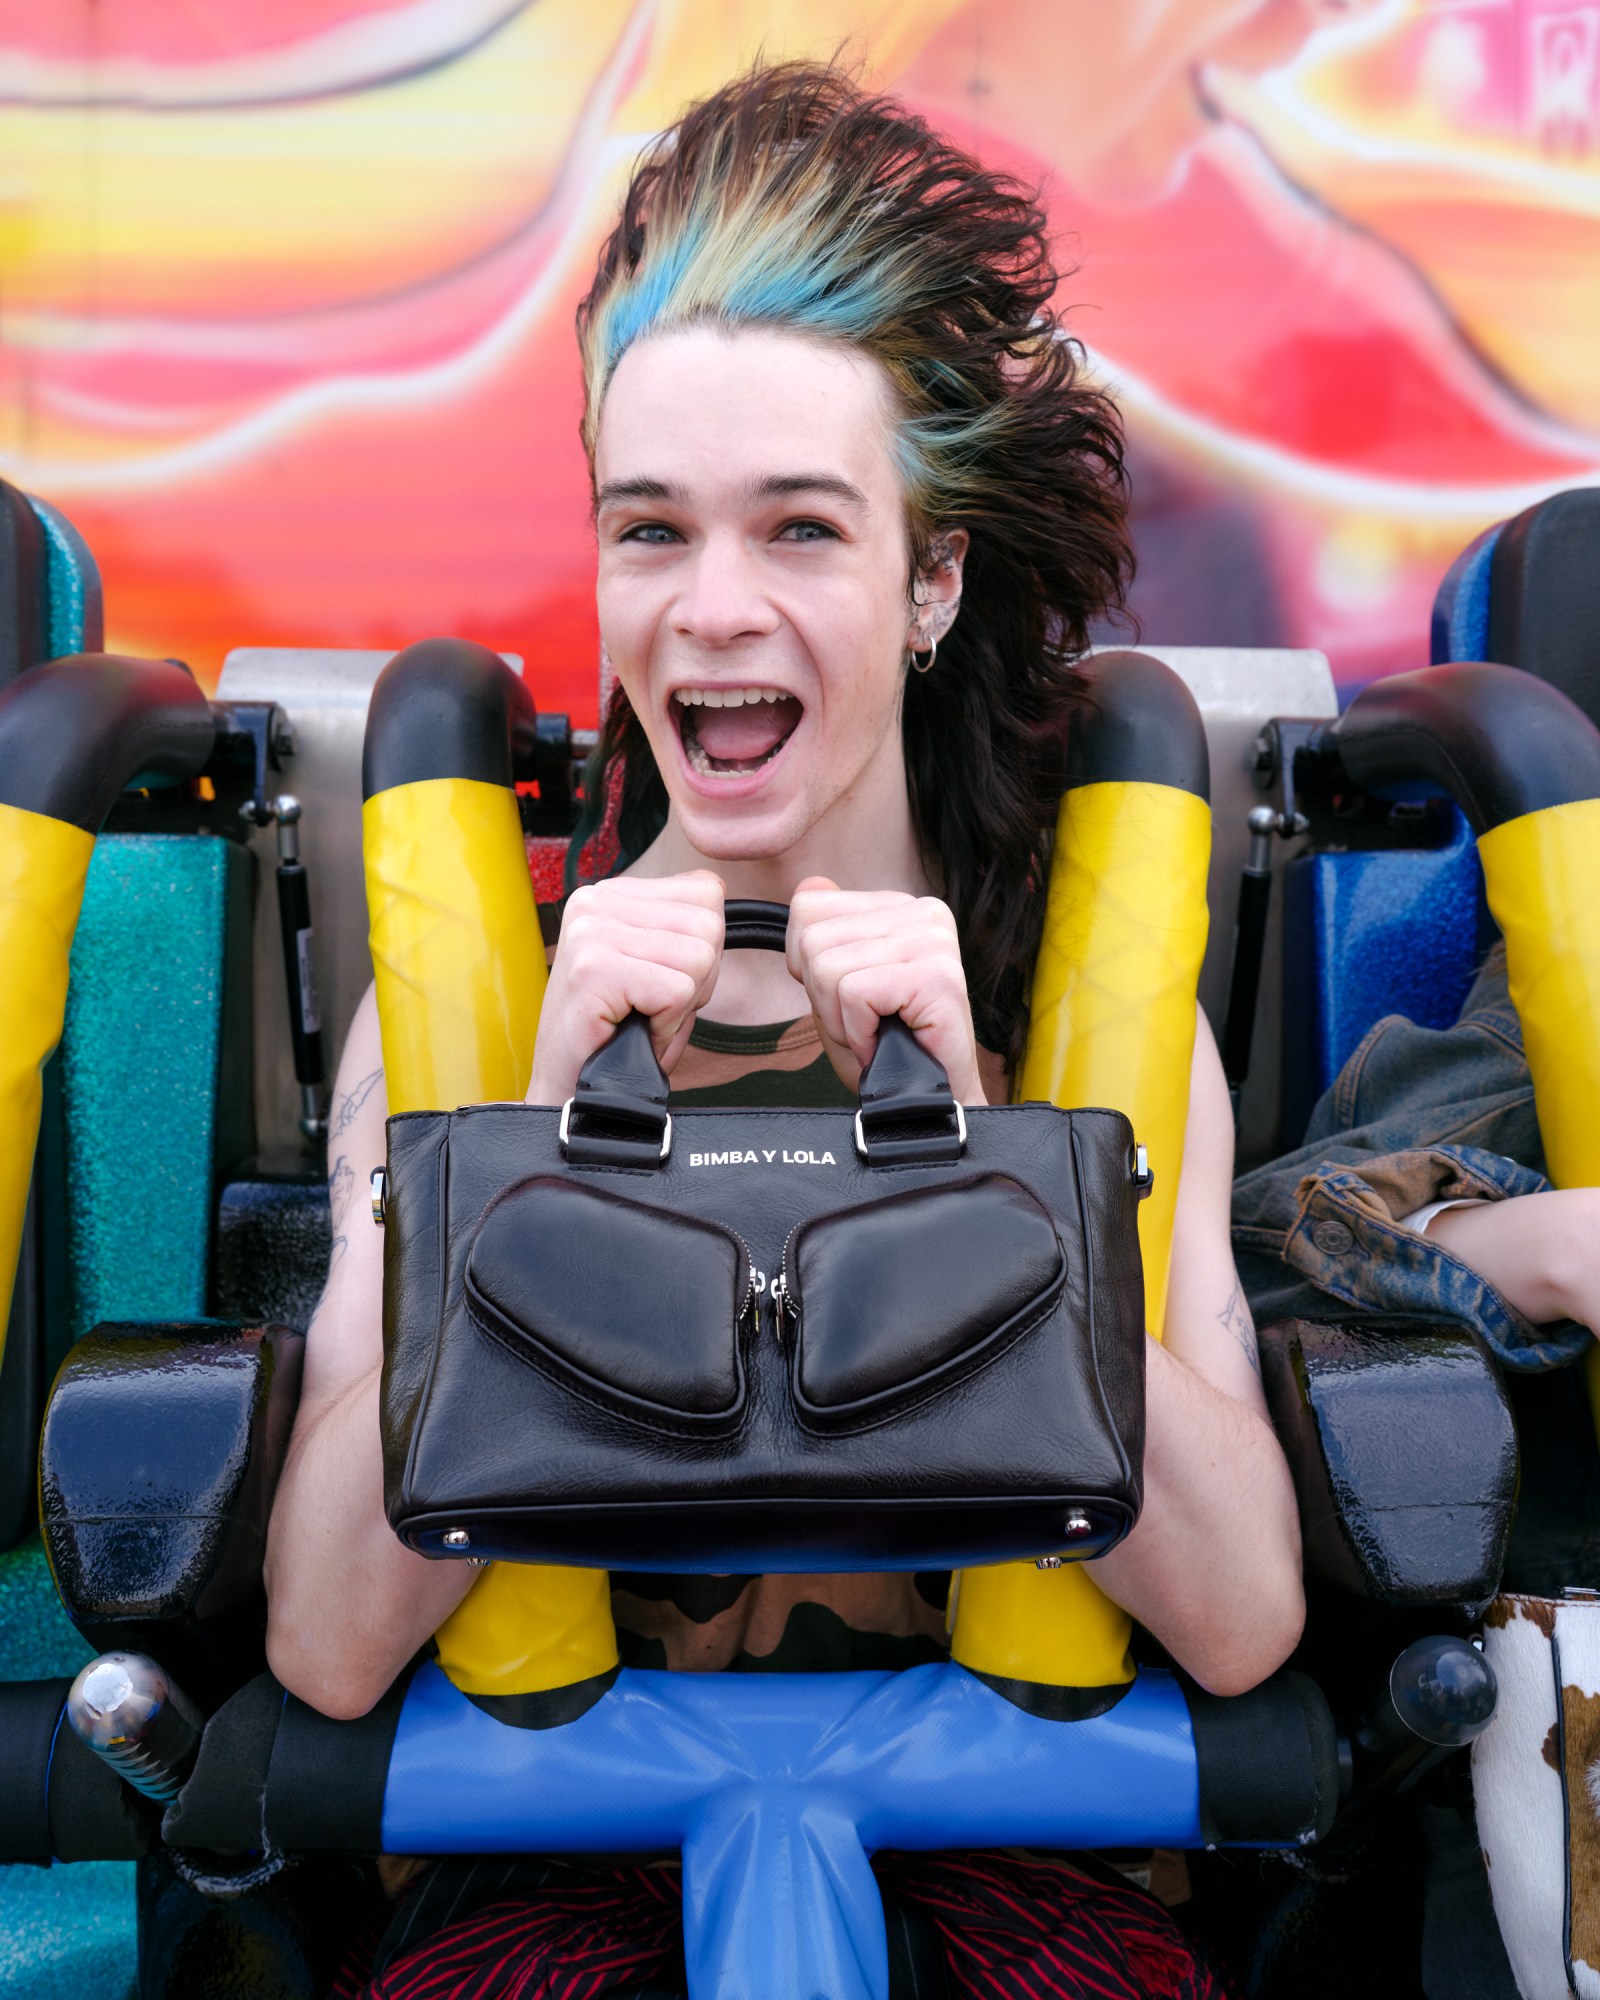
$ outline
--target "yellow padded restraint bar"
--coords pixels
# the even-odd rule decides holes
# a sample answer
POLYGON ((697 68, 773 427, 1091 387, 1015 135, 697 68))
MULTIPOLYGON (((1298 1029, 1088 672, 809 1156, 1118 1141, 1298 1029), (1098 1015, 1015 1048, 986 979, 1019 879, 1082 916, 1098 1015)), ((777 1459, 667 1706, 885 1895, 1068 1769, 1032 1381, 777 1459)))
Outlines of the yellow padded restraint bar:
POLYGON ((0 1059, 0 1355, 3 1350, 19 1254, 41 1111, 41 1073, 59 1040, 64 1020, 71 948, 95 843, 92 833, 56 818, 0 803, 0 1059))
MULTIPOLYGON (((372 953, 390 1113, 524 1097, 547 973, 514 793, 505 786, 460 777, 403 784, 372 796, 364 806, 364 851, 372 953)), ((544 1693, 610 1671, 619 1662, 605 1571, 492 1563, 436 1636, 440 1667, 468 1694, 544 1693)))
MULTIPOLYGON (((1600 798, 1552 806, 1503 823, 1479 838, 1488 903, 1506 941, 1510 994, 1519 1014, 1550 1180, 1564 1188, 1600 1185, 1600 798)), ((1586 1362, 1589 1396, 1600 1436, 1600 1348, 1590 1347, 1586 1362)))
MULTIPOLYGON (((1058 818, 1042 940, 1034 971, 1029 1034, 1015 1097, 1070 1106, 1105 1106, 1126 1112, 1155 1172, 1153 1193, 1141 1206, 1139 1223, 1148 1328, 1159 1338, 1164 1318, 1172 1230, 1188 1111, 1198 980, 1208 933, 1206 883, 1212 835, 1208 802, 1173 786, 1117 780, 1076 787, 1064 795, 1058 818)), ((960 1577, 951 1648, 957 1661, 975 1671, 1045 1686, 1095 1688, 1131 1681, 1130 1620, 1098 1588, 1085 1564, 1046 1571, 1020 1561, 968 1571, 960 1577)))

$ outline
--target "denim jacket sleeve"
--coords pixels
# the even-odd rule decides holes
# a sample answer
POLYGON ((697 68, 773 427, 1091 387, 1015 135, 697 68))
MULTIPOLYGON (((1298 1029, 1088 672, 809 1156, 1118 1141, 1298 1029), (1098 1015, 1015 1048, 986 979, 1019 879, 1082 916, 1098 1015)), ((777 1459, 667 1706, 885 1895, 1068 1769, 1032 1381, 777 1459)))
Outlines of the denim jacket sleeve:
POLYGON ((1474 1325, 1506 1367, 1527 1372, 1561 1365, 1587 1350, 1592 1336, 1569 1321, 1537 1329, 1475 1271, 1431 1237, 1400 1227, 1400 1218, 1431 1201, 1461 1197, 1498 1200, 1548 1188, 1520 1026, 1507 989, 1503 947, 1497 946, 1486 961, 1454 1027, 1430 1031, 1396 1015, 1375 1024, 1312 1113, 1304 1143, 1295 1152, 1241 1176, 1234 1188, 1233 1237, 1246 1290, 1261 1322, 1318 1307, 1312 1289, 1365 1309, 1445 1316, 1474 1325))

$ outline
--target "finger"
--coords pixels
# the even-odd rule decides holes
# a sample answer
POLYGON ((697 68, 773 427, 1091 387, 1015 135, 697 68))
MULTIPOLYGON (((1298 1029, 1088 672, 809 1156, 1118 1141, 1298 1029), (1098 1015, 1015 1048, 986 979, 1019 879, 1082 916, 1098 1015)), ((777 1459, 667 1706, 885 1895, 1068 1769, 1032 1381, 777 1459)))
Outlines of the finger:
POLYGON ((844 976, 839 985, 840 1018, 847 1042, 864 1066, 875 1050, 881 1020, 898 1014, 926 1051, 943 1065, 952 1087, 968 1095, 977 1072, 975 1044, 966 990, 943 982, 927 983, 915 967, 872 967, 844 976))
POLYGON ((808 877, 797 887, 791 899, 789 925, 786 940, 786 958, 792 975, 798 979, 808 940, 820 926, 843 919, 850 920, 867 930, 883 931, 885 919, 912 905, 915 899, 900 891, 863 892, 841 890, 825 877, 808 877))
POLYGON ((692 1013, 683 1023, 667 1045, 657 1051, 659 1061, 664 1073, 670 1076, 688 1044, 694 1025, 694 1017, 692 1013))
POLYGON ((557 963, 565 984, 573 993, 599 995, 609 1004, 624 999, 637 1006, 632 996, 639 972, 657 966, 689 975, 698 990, 714 977, 721 955, 717 943, 691 933, 622 925, 590 926, 573 943, 564 964, 557 963))
POLYGON ((841 1036, 864 1068, 875 1052, 880 1021, 888 1016, 901 1015, 916 1033, 919 1014, 924 1031, 929 1024, 927 1008, 915 1005, 917 982, 911 968, 873 964, 845 973, 837 983, 838 1007, 841 1036))
POLYGON ((593 885, 592 889, 579 890, 567 904, 561 928, 564 936, 596 924, 629 924, 676 930, 720 939, 723 927, 721 896, 698 897, 650 895, 631 885, 626 888, 603 885, 611 893, 602 893, 602 885, 593 885))
POLYGON ((603 1024, 606 1036, 635 1010, 649 1021, 652 1043, 659 1055, 681 1033, 692 1027, 697 1010, 698 983, 690 973, 653 962, 639 961, 627 969, 624 983, 605 1007, 603 1024))
POLYGON ((834 945, 808 958, 806 985, 816 1015, 838 1038, 860 1048, 860 1035, 843 1011, 841 993, 843 982, 881 971, 896 993, 916 993, 919 1016, 926 1018, 941 1011, 954 1021, 969 1015, 964 969, 955 942, 909 934, 901 937, 863 937, 834 945))
POLYGON ((802 878, 792 894, 785 943, 785 958, 791 977, 803 983, 804 979, 801 954, 803 933, 806 927, 814 898, 837 892, 837 885, 829 878, 820 876, 802 878))
POLYGON ((874 964, 925 966, 931 980, 965 988, 965 979, 959 949, 954 938, 943 932, 914 929, 886 933, 880 928, 852 924, 839 931, 826 926, 815 940, 806 940, 805 960, 818 984, 835 983, 840 976, 874 964))
POLYGON ((583 893, 592 892, 597 895, 636 894, 670 900, 707 902, 722 899, 725 894, 724 880, 711 869, 701 868, 662 876, 624 874, 586 885, 583 893))
POLYGON ((841 892, 809 898, 792 916, 788 943, 792 954, 802 964, 833 944, 858 939, 872 939, 897 951, 921 952, 935 947, 942 941, 956 947, 955 924, 945 906, 931 899, 916 899, 898 891, 867 894, 841 892))

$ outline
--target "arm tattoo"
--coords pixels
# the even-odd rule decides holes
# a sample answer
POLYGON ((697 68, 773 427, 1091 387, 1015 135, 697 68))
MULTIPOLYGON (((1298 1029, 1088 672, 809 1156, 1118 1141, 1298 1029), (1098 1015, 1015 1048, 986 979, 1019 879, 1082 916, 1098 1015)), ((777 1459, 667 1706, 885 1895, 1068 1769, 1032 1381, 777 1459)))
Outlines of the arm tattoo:
POLYGON ((330 1113, 329 1140, 348 1130, 373 1090, 383 1078, 384 1073, 381 1066, 353 1085, 348 1094, 336 1095, 330 1113))
POLYGON ((355 1184, 355 1175, 346 1155, 341 1153, 333 1161, 328 1177, 331 1227, 333 1231, 328 1269, 323 1296, 348 1247, 348 1237, 343 1230, 346 1212, 355 1184))
POLYGON ((336 1232, 341 1226, 354 1185, 355 1175, 346 1155, 341 1153, 334 1161, 329 1172, 330 1219, 336 1232))
POLYGON ((1252 1317, 1237 1279, 1221 1312, 1216 1315, 1219 1321, 1234 1338, 1244 1353, 1252 1369, 1259 1379, 1261 1372, 1258 1344, 1252 1317))

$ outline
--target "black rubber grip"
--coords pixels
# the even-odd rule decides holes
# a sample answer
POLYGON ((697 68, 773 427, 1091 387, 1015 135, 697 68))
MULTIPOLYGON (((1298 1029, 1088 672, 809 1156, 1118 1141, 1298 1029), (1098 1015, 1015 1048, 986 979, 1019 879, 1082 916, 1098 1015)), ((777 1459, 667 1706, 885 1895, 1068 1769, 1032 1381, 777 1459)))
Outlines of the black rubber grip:
POLYGON ((312 927, 308 877, 303 863, 279 862, 276 872, 281 933, 296 1078, 301 1085, 321 1084, 325 1073, 318 1001, 315 987, 312 950, 312 927))
POLYGON ((8 483, 0 480, 0 689, 47 657, 47 559, 45 537, 38 518, 25 494, 8 483))
POLYGON ((491 649, 468 640, 442 638, 416 642, 396 655, 377 678, 370 700, 363 753, 363 797, 368 798, 402 784, 457 777, 508 786, 521 776, 532 778, 538 746, 536 708, 525 681, 491 649))
POLYGON ((1244 1696, 1216 1697, 1188 1682, 1183 1683, 1199 1767, 1201 1832, 1207 1843, 1291 1846, 1324 1837, 1331 1829, 1339 1798, 1338 1747, 1334 1722, 1320 1689, 1303 1674, 1282 1670, 1244 1696))
POLYGON ((1099 782, 1141 782, 1166 785, 1209 799, 1209 757, 1203 722, 1193 694, 1173 670, 1147 654, 1129 650, 1096 653, 1088 663, 1090 682, 1086 710, 1071 723, 1067 741, 1066 789, 1099 782))
POLYGON ((1241 877, 1234 958, 1221 1053, 1225 1077, 1231 1086, 1243 1083, 1248 1071, 1258 1001, 1272 883, 1271 873, 1246 868, 1241 877))
POLYGON ((1499 664, 1457 663, 1386 677, 1364 688, 1330 733, 1347 774, 1364 790, 1378 797, 1416 796, 1420 784, 1455 799, 1479 836, 1510 820, 1553 806, 1600 796, 1600 731, 1569 698, 1531 674, 1499 664))
POLYGON ((210 705, 186 668, 174 662, 85 654, 36 665, 0 693, 0 802, 97 832, 118 796, 131 785, 175 782, 198 775, 211 756, 218 733, 210 705))

